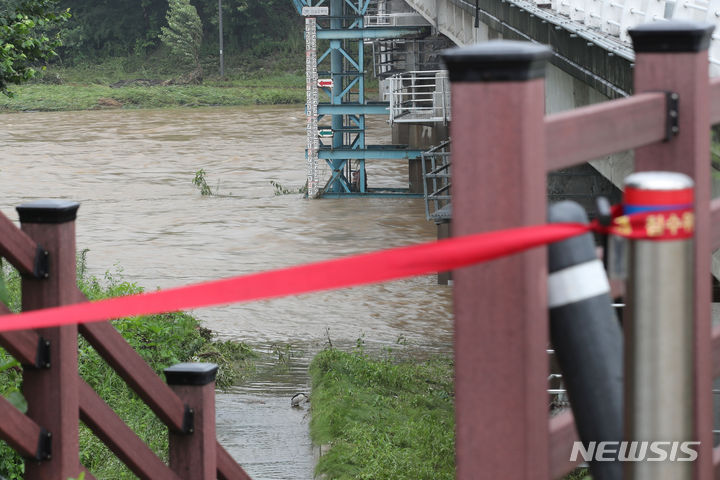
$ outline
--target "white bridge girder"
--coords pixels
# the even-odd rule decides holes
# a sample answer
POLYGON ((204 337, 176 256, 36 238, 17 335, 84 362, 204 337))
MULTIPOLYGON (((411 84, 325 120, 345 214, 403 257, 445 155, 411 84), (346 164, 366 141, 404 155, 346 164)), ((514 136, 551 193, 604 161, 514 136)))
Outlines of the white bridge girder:
POLYGON ((419 13, 434 27, 441 33, 446 36, 456 44, 460 46, 464 46, 469 45, 477 41, 476 35, 473 28, 475 15, 456 4, 453 4, 444 0, 406 0, 406 3, 419 13))

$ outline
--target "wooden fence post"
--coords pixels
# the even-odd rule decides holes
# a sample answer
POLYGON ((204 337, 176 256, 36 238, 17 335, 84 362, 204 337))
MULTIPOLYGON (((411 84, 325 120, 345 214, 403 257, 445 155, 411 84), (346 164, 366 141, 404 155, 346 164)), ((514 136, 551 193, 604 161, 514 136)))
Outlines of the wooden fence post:
MULTIPOLYGON (((64 480, 77 477, 80 472, 78 438, 78 374, 77 351, 77 325, 41 329, 37 332, 49 345, 49 361, 46 368, 24 367, 23 393, 28 403, 28 416, 51 434, 51 456, 43 462, 26 461, 25 480, 64 480)), ((17 206, 22 230, 39 245, 36 266, 47 260, 47 274, 40 278, 22 277, 22 301, 23 311, 74 303, 76 298, 75 219, 79 203, 67 201, 45 200, 17 206)))
POLYGON ((696 463, 695 478, 705 480, 713 477, 712 460, 712 384, 710 339, 711 335, 710 308, 711 296, 710 269, 711 261, 709 207, 711 198, 710 181, 710 136, 708 56, 707 52, 713 28, 712 24, 673 21, 642 25, 630 30, 636 54, 635 67, 635 92, 662 91, 675 93, 678 97, 677 124, 676 136, 668 141, 636 149, 635 154, 635 166, 637 171, 657 170, 683 172, 695 180, 695 222, 694 367, 695 402, 694 409, 695 441, 700 441, 699 457, 696 463))
POLYGON ((215 380, 218 367, 211 363, 180 363, 164 370, 168 384, 186 405, 186 434, 170 432, 170 446, 169 453, 170 467, 182 480, 215 480, 217 467, 215 408, 215 380))
MULTIPOLYGON (((479 265, 454 271, 456 415, 456 474, 458 479, 504 479, 547 478, 549 474, 547 379, 548 364, 547 253, 545 248, 537 248, 525 253, 479 265)), ((546 223, 546 173, 544 123, 544 79, 546 62, 552 52, 546 47, 525 42, 493 41, 469 47, 450 50, 443 56, 452 83, 453 195, 453 236, 546 223)))

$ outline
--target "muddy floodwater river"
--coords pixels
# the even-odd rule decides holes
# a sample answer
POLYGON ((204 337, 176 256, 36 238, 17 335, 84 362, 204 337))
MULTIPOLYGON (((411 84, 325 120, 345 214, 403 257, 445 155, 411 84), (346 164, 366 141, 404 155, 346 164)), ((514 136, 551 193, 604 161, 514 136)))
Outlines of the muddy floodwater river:
MULTIPOLYGON (((308 200, 298 194, 276 195, 271 180, 296 191, 304 182, 305 119, 303 106, 0 114, 0 210, 17 222, 16 205, 41 198, 64 198, 81 202, 77 223, 77 249, 87 249, 88 270, 98 276, 121 269, 123 277, 151 289, 175 286, 435 239, 435 225, 425 220, 422 199, 365 198, 308 200), (207 182, 218 195, 202 197, 191 181, 199 169, 205 170, 207 182)), ((255 479, 312 479, 313 460, 307 430, 307 410, 290 409, 289 398, 294 392, 309 389, 306 368, 310 357, 330 339, 336 345, 351 345, 361 338, 370 346, 383 347, 403 343, 420 350, 448 352, 452 341, 451 294, 449 287, 438 286, 433 275, 390 283, 231 306, 196 310, 194 314, 222 338, 242 340, 267 353, 254 378, 217 397, 219 439, 255 479)), ((368 161, 368 186, 406 186, 406 161, 368 161)), ((390 143, 385 119, 369 119, 368 143, 390 143)))

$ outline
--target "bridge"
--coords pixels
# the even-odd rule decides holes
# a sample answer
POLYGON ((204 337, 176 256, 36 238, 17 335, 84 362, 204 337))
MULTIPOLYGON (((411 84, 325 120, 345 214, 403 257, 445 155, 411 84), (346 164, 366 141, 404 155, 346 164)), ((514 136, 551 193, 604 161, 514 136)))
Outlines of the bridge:
MULTIPOLYGON (((367 193, 364 163, 367 159, 410 159, 410 193, 421 193, 422 179, 418 159, 420 153, 438 145, 447 139, 447 123, 451 120, 448 82, 438 55, 441 50, 453 45, 465 46, 498 38, 527 40, 551 46, 553 53, 547 73, 546 113, 550 114, 631 94, 634 54, 627 35, 628 28, 647 22, 674 20, 704 21, 715 24, 720 23, 720 1, 714 0, 354 0, 293 0, 301 13, 303 8, 326 9, 318 19, 326 19, 327 26, 320 26, 316 38, 329 40, 329 48, 316 59, 316 76, 308 81, 308 96, 318 103, 317 94, 311 91, 321 76, 328 76, 327 83, 318 89, 327 93, 330 101, 308 110, 312 117, 332 119, 330 125, 309 129, 308 152, 316 151, 315 170, 319 160, 327 160, 330 180, 316 189, 327 193, 367 193), (392 146, 364 145, 364 115, 387 115, 396 130, 392 146), (365 78, 370 73, 380 80, 381 102, 366 102, 364 89, 365 78), (363 49, 372 48, 372 72, 364 72, 365 56, 363 49), (332 64, 324 69, 318 68, 323 62, 332 64)), ((589 162, 595 169, 617 186, 632 169, 631 151, 589 162)), ((711 76, 720 73, 720 34, 715 33, 708 51, 711 76)), ((584 184, 597 194, 597 181, 585 179, 584 184)), ((551 189, 563 190, 563 179, 551 183, 551 189)), ((323 184, 325 178, 313 180, 323 184)))
MULTIPOLYGON (((318 30, 318 38, 331 38, 328 50, 319 58, 318 65, 328 57, 333 65, 324 72, 334 86, 319 89, 328 93, 330 102, 308 107, 309 118, 333 118, 324 131, 308 129, 308 178, 313 196, 356 194, 425 194, 428 219, 437 222, 439 238, 447 235, 452 214, 450 176, 452 149, 448 126, 452 119, 449 81, 438 54, 452 45, 464 46, 500 38, 530 41, 551 46, 553 53, 546 72, 546 115, 632 95, 633 91, 634 52, 626 31, 637 24, 672 20, 701 21, 720 26, 720 0, 345 0, 293 0, 299 8, 327 6, 329 28, 318 30), (408 190, 388 192, 373 192, 365 175, 365 161, 408 159, 408 190), (393 145, 364 145, 364 115, 386 115, 393 129, 393 145), (365 102, 364 75, 372 74, 380 80, 380 102, 365 102), (372 72, 363 72, 363 49, 371 49, 372 72), (357 42, 356 62, 348 61, 347 40, 357 42), (352 86, 358 86, 355 99, 348 96, 352 86), (323 146, 323 133, 332 139, 323 146), (348 63, 358 67, 348 74, 348 63)), ((634 167, 632 150, 590 160, 587 164, 548 173, 549 200, 574 199, 593 214, 595 197, 602 194, 617 202, 619 195, 618 187, 634 167)), ((720 31, 715 29, 708 51, 710 76, 720 75, 720 31)), ((715 256, 713 272, 720 279, 720 255, 715 256)), ((713 155, 713 166, 720 171, 720 148, 713 155)), ((713 179, 713 192, 720 195, 720 181, 713 179)), ((310 99, 316 79, 307 80, 310 99)), ((720 139, 720 131, 713 133, 713 139, 720 139)))
MULTIPOLYGON (((627 31, 638 24, 671 20, 702 21, 717 26, 709 47, 709 69, 711 78, 720 74, 720 0, 490 0, 405 0, 407 4, 437 30, 458 45, 464 46, 497 38, 524 40, 549 45, 553 51, 547 73, 546 90, 546 113, 550 114, 633 94, 632 82, 635 57, 627 31)), ((560 198, 587 195, 583 205, 592 211, 591 197, 599 193, 614 196, 597 177, 596 172, 617 186, 634 168, 632 150, 589 161, 592 171, 587 166, 549 174, 548 194, 560 198)), ((450 220, 451 210, 448 201, 429 203, 428 215, 438 222, 439 237, 446 235, 448 229, 443 223, 450 220)), ((439 189, 430 188, 429 195, 443 198, 450 186, 442 181, 439 189)), ((714 253, 712 270, 715 277, 720 279, 720 254, 714 253)), ((720 183, 714 177, 712 189, 714 195, 720 194, 720 183)), ((717 170, 717 157, 713 152, 713 167, 717 170)), ((714 128, 713 141, 718 139, 714 128)))
MULTIPOLYGON (((718 3, 666 2, 662 0, 529 2, 502 0, 395 0, 376 3, 376 15, 366 14, 369 2, 358 1, 357 10, 364 18, 351 20, 357 28, 380 29, 372 34, 352 32, 353 38, 365 38, 373 50, 373 72, 380 80, 380 92, 389 118, 397 151, 421 150, 420 186, 427 192, 428 216, 444 226, 453 221, 453 235, 544 223, 546 197, 567 195, 568 190, 553 192, 553 186, 571 186, 557 177, 587 176, 578 183, 587 198, 602 192, 589 187, 589 177, 602 179, 598 186, 613 192, 620 180, 633 170, 665 169, 692 173, 704 200, 693 203, 700 218, 708 216, 701 205, 711 198, 709 153, 711 124, 720 122, 720 81, 707 78, 717 70, 716 42, 707 23, 715 24, 720 16, 718 3), (464 46, 500 38, 523 40, 550 45, 550 50, 523 42, 502 42, 446 53, 453 89, 447 89, 447 74, 435 60, 443 41, 464 46), (401 26, 417 29, 410 35, 389 35, 401 26), (627 29, 639 24, 644 27, 633 29, 634 51, 626 37, 627 29), (447 137, 447 125, 452 122, 453 139, 447 137)), ((482 389, 457 387, 458 449, 458 478, 471 478, 482 470, 485 475, 504 478, 548 477, 542 470, 546 448, 545 408, 538 407, 536 431, 525 414, 531 388, 542 398, 542 373, 527 373, 537 366, 544 367, 547 343, 544 309, 514 307, 533 296, 546 294, 541 273, 545 253, 537 250, 534 264, 497 263, 485 268, 455 270, 455 294, 462 292, 456 312, 456 358, 469 360, 456 377, 482 389), (492 412, 483 419, 476 406, 495 402, 490 377, 504 396, 509 378, 527 378, 503 417, 492 412), (481 433, 487 441, 466 447, 459 446, 481 433), (507 448, 509 436, 518 434, 517 452, 507 448), (486 282, 482 289, 469 279, 474 275, 486 282), (537 341, 534 360, 528 354, 531 341, 537 341), (517 341, 515 352, 508 351, 506 340, 517 341), (516 321, 524 325, 514 331, 508 325, 516 321), (538 440, 537 454, 527 446, 538 440), (478 420, 469 428, 462 420, 478 420), (514 476, 506 473, 511 467, 517 467, 514 476)), ((697 276, 694 315, 703 322, 690 329, 699 340, 693 354, 705 355, 710 327, 709 301, 710 250, 720 248, 720 236, 710 245, 697 242, 694 253, 697 276)), ((694 434, 703 436, 702 444, 709 447, 720 430, 710 431, 712 412, 709 398, 711 374, 697 374, 694 434)), ((720 450, 705 454, 692 478, 710 478, 710 462, 720 467, 720 450)), ((340 77, 333 68, 329 71, 332 88, 340 77)), ((408 154, 412 188, 414 156, 408 154)), ((568 470, 551 467, 555 479, 568 470)), ((328 16, 344 15, 331 4, 328 16)), ((713 212, 720 211, 720 201, 711 202, 713 212)), ((699 219, 697 226, 711 224, 699 219)))
MULTIPOLYGON (((634 54, 627 32, 629 28, 643 23, 672 20, 702 21, 718 25, 720 21, 720 2, 698 0, 411 0, 404 0, 406 4, 423 17, 433 28, 460 47, 499 38, 531 41, 551 46, 553 53, 547 73, 546 94, 546 113, 550 114, 629 95, 633 92, 632 80, 634 64, 634 54)), ((632 169, 632 151, 590 161, 591 166, 617 186, 632 169)), ((710 74, 714 76, 720 74, 720 34, 714 33, 709 50, 710 74)), ((594 193, 593 183, 586 183, 588 193, 594 193)))

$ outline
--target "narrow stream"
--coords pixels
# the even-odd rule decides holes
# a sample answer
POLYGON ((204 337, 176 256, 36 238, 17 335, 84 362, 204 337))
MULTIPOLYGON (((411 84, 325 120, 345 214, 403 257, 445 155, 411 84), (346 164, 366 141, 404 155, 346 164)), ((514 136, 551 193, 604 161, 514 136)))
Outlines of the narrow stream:
POLYGON ((290 352, 293 356, 280 362, 271 345, 257 345, 256 349, 261 352, 262 358, 257 364, 258 372, 248 381, 217 397, 217 425, 219 441, 228 448, 229 453, 249 472, 254 480, 294 478, 288 474, 295 472, 296 478, 312 478, 314 463, 312 444, 308 432, 309 412, 307 403, 295 409, 290 406, 290 398, 297 392, 309 392, 309 380, 307 372, 310 357, 308 349, 295 349, 290 352))

